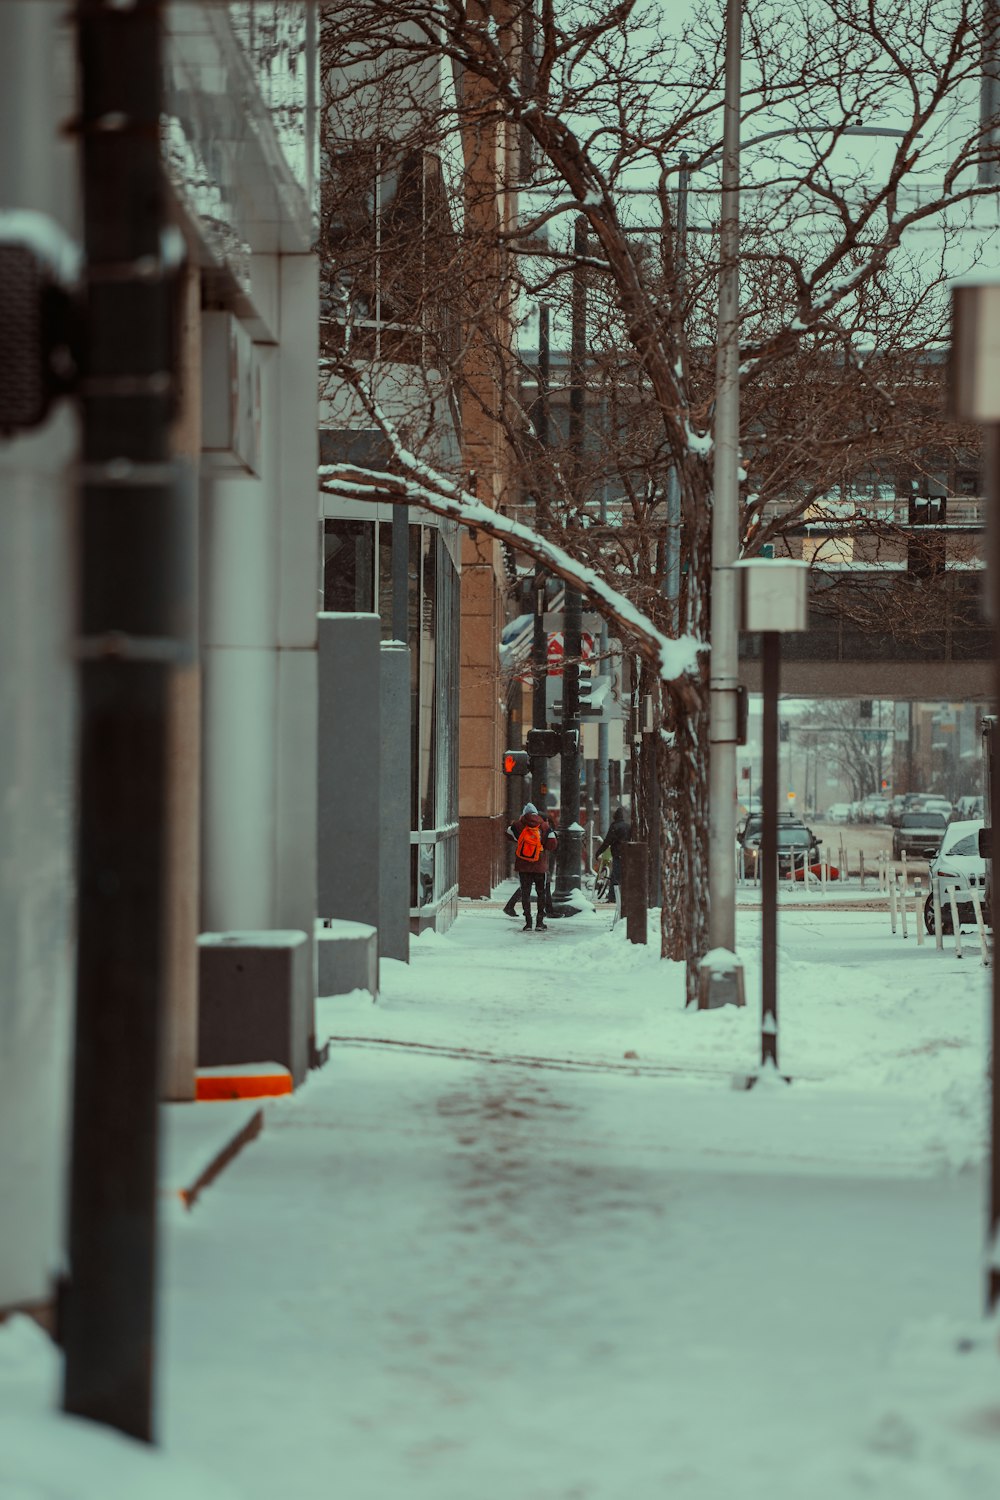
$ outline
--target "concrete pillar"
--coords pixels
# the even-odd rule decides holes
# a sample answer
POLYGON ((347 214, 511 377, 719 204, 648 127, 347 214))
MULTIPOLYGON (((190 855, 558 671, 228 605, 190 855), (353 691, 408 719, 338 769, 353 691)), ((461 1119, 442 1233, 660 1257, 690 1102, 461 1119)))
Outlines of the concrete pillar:
POLYGON ((319 615, 318 832, 318 918, 361 922, 378 927, 380 911, 379 837, 381 824, 380 764, 380 619, 377 615, 324 613, 319 615))
POLYGON ((275 291, 269 309, 279 341, 256 346, 261 385, 260 474, 229 477, 209 473, 203 481, 202 546, 203 738, 202 931, 291 930, 306 934, 306 972, 314 974, 314 926, 316 910, 316 612, 320 571, 318 494, 316 485, 318 274, 314 255, 255 256, 255 281, 275 291))
POLYGON ((381 714, 380 763, 381 794, 379 831, 380 893, 378 934, 380 955, 408 962, 409 956, 411 778, 410 651, 402 642, 392 641, 381 644, 380 681, 380 710, 381 714))
POLYGON ((460 895, 472 897, 488 896, 505 872, 504 803, 506 789, 500 767, 503 750, 504 713, 500 701, 498 645, 501 625, 501 590, 499 584, 499 550, 496 544, 462 534, 460 695, 461 707, 459 797, 460 843, 459 868, 460 895))
POLYGON ((311 932, 315 906, 315 667, 319 537, 315 458, 318 412, 315 376, 318 296, 313 256, 254 257, 277 262, 280 344, 257 346, 261 383, 260 477, 206 475, 203 481, 202 556, 202 634, 205 682, 202 930, 281 927, 311 932))
MULTIPOLYGON (((79 442, 75 411, 64 402, 38 432, 11 439, 0 438, 0 984, 0 1308, 48 1305, 64 1258, 63 1210, 74 950, 72 923, 74 788, 73 722, 76 683, 71 654, 75 592, 72 563, 73 463, 79 442)), ((74 144, 60 127, 74 113, 72 36, 64 8, 21 0, 3 0, 0 17, 0 208, 30 209, 51 215, 74 238, 79 235, 74 144)))

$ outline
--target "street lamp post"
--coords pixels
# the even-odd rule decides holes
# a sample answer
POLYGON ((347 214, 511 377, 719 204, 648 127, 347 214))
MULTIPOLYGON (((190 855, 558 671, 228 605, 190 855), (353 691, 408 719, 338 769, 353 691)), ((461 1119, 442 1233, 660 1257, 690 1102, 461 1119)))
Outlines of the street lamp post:
MULTIPOLYGON (((579 821, 581 736, 579 678, 582 625, 582 596, 580 590, 567 583, 564 590, 564 647, 562 673, 562 737, 558 876, 553 898, 554 916, 569 916, 578 909, 573 898, 582 885, 582 829, 579 821)), ((583 262, 587 246, 588 222, 581 214, 575 222, 570 365, 569 448, 574 497, 578 501, 583 468, 586 360, 586 282, 583 262)))
MULTIPOLYGON (((735 953, 735 783, 737 728, 738 652, 737 579, 733 569, 739 555, 739 213, 740 57, 742 0, 727 0, 718 328, 715 413, 712 528, 709 819, 709 947, 735 953)), ((722 994, 717 985, 715 1004, 735 1000, 742 987, 738 965, 731 970, 731 993, 722 994)))
MULTIPOLYGON (((1000 336, 1000 280, 955 286, 952 295, 952 352, 951 391, 952 415, 961 421, 984 424, 987 490, 987 595, 993 638, 993 702, 1000 705, 1000 336)), ((1000 1067, 997 1054, 1000 1047, 1000 965, 994 960, 991 969, 991 1032, 988 1046, 990 1122, 985 1259, 985 1304, 989 1314, 1000 1304, 1000 1067)), ((990 806, 987 811, 994 838, 1000 826, 1000 775, 989 777, 990 806)), ((996 891, 996 866, 994 862, 991 886, 996 891)))
MULTIPOLYGON (((780 688, 781 634, 807 628, 807 564, 798 560, 752 559, 738 563, 732 570, 744 629, 761 633, 763 709, 762 722, 762 824, 758 871, 761 885, 761 1039, 760 1070, 778 1071, 777 919, 779 776, 780 741, 778 711, 780 688)), ((756 1070, 741 1080, 743 1087, 751 1088, 761 1074, 756 1070)), ((808 879, 808 853, 802 877, 808 879)))

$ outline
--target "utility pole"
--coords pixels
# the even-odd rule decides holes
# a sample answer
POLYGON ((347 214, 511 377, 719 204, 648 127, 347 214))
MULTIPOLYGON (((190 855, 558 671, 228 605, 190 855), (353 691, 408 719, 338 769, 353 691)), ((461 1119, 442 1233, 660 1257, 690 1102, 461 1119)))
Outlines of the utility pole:
MULTIPOLYGON (((1000 146, 1000 62, 1000 0, 983 0, 982 72, 980 96, 980 121, 983 127, 982 143, 984 148, 995 152, 1000 146)), ((1000 160, 980 161, 977 180, 983 184, 1000 182, 1000 160)))
MULTIPOLYGON (((534 613, 531 655, 533 692, 532 703, 532 723, 534 728, 548 728, 547 696, 548 642, 545 624, 546 602, 546 572, 540 564, 536 564, 533 581, 534 613)), ((543 452, 548 449, 550 439, 549 428, 550 351, 549 312, 547 304, 540 303, 538 309, 539 326, 538 387, 535 421, 536 432, 543 452)), ((547 759, 537 755, 532 760, 532 792, 541 813, 545 810, 538 800, 542 795, 541 788, 547 782, 547 759)))
POLYGON ((709 843, 709 947, 735 952, 735 789, 739 628, 736 565, 739 554, 739 181, 741 0, 727 0, 726 17, 725 91, 720 242, 720 280, 715 399, 711 601, 709 843))
MULTIPOLYGON (((579 674, 582 627, 582 596, 579 589, 566 584, 564 594, 564 644, 562 688, 562 742, 558 876, 554 897, 555 915, 572 915, 577 909, 571 897, 582 885, 582 829, 580 825, 580 755, 579 674)), ((586 274, 583 262, 587 247, 588 222, 581 214, 575 221, 570 366, 569 448, 573 492, 572 499, 579 505, 583 468, 586 364, 586 274)))
POLYGON ((194 582, 179 562, 189 552, 168 441, 175 387, 172 368, 173 269, 166 253, 168 218, 160 147, 162 0, 138 0, 129 7, 78 0, 75 14, 81 94, 79 118, 86 271, 86 374, 82 384, 83 443, 79 527, 79 825, 77 855, 78 933, 69 1224, 69 1271, 59 1318, 65 1355, 64 1409, 149 1442, 152 1438, 156 1237, 157 1131, 161 1027, 166 985, 168 709, 172 672, 193 651, 190 629, 194 582))

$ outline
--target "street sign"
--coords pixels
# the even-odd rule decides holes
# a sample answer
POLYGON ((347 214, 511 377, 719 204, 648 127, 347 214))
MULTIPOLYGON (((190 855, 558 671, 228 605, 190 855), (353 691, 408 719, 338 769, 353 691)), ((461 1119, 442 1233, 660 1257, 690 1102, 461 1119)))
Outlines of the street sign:
POLYGON ((865 728, 858 731, 863 741, 870 742, 885 742, 893 738, 894 734, 893 730, 889 728, 865 728))

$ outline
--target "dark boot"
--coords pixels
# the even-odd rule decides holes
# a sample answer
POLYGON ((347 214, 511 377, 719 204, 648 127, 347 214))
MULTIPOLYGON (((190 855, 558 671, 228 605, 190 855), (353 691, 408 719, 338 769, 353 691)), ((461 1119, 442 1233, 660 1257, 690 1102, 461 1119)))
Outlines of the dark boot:
POLYGON ((535 930, 547 930, 547 927, 542 915, 541 911, 538 912, 535 923, 535 930))
POLYGON ((522 930, 527 931, 532 930, 532 924, 529 910, 526 914, 526 918, 522 930))
POLYGON ((516 893, 506 904, 503 909, 504 914, 512 917, 517 915, 517 907, 520 901, 520 894, 516 893))

